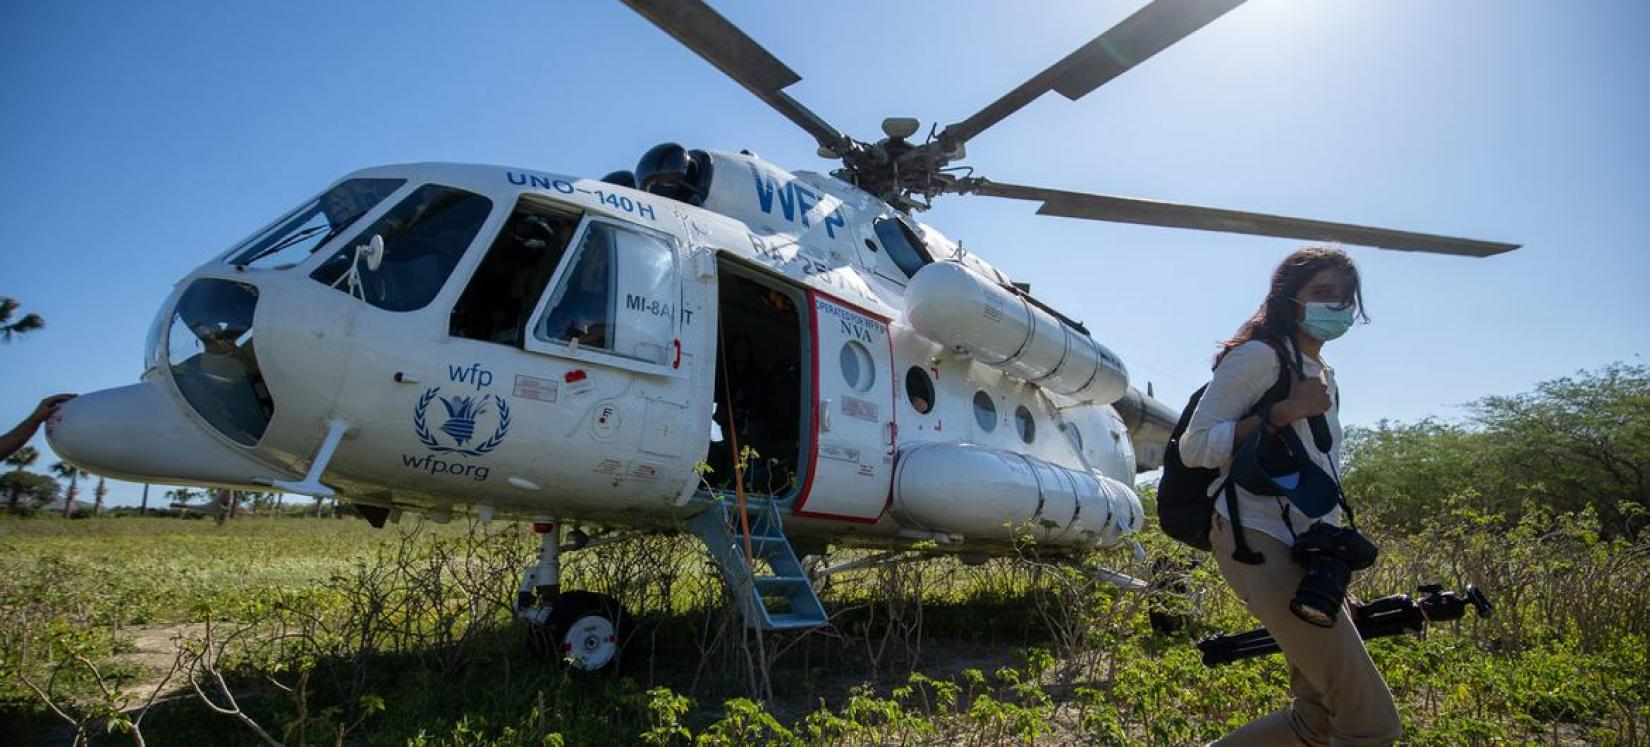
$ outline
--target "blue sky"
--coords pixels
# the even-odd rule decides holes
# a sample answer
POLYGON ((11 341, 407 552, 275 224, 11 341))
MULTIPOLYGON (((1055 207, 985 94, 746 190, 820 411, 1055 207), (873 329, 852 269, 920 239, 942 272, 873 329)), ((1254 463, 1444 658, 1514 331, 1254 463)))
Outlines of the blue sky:
MULTIPOLYGON (((1650 139, 1643 136, 1650 111, 1650 3, 1416 2, 1254 0, 1077 103, 1050 94, 969 144, 970 166, 1000 180, 1524 243, 1522 250, 1485 261, 1354 248, 1374 321, 1325 348, 1342 384, 1344 422, 1460 416, 1460 403, 1615 361, 1643 362, 1650 349, 1650 139)), ((146 327, 172 283, 206 259, 345 172, 368 165, 423 160, 492 162, 593 176, 632 165, 646 148, 668 139, 703 148, 749 149, 792 169, 826 170, 808 137, 617 2, 6 3, 0 10, 0 288, 46 318, 49 328, 0 347, 0 418, 7 427, 50 391, 87 391, 136 381, 146 327)), ((1213 348, 1259 303, 1270 268, 1294 242, 1039 217, 1030 203, 951 197, 923 217, 1088 326, 1175 407, 1206 377, 1213 348)), ((787 91, 845 131, 870 139, 885 115, 956 122, 1134 10, 1141 2, 842 2, 822 5, 727 1, 715 5, 805 78, 787 91)), ((135 503, 137 486, 118 484, 113 498, 135 503)))

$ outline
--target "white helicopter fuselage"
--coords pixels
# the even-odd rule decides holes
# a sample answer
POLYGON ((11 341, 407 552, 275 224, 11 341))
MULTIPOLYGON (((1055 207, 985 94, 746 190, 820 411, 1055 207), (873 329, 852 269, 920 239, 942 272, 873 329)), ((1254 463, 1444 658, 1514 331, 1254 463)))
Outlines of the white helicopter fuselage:
POLYGON ((1144 455, 1161 453, 1166 408, 1130 389, 1121 361, 1071 325, 1059 322, 983 260, 868 194, 829 176, 787 172, 747 154, 711 153, 716 172, 698 206, 607 182, 505 167, 425 163, 365 169, 338 183, 382 185, 382 200, 291 265, 263 266, 245 247, 297 226, 291 213, 181 280, 156 317, 141 383, 72 400, 47 427, 54 451, 95 471, 138 481, 336 494, 392 517, 413 510, 443 521, 454 512, 652 528, 677 526, 716 493, 698 467, 740 433, 716 424, 718 365, 728 366, 719 285, 732 275, 773 292, 759 301, 798 323, 795 340, 744 338, 750 354, 736 364, 758 366, 781 343, 800 369, 778 375, 785 391, 761 401, 731 397, 734 423, 781 397, 794 396, 796 447, 789 483, 775 491, 791 535, 823 543, 887 545, 933 540, 958 551, 1000 551, 1027 527, 1048 544, 1113 543, 1142 526, 1141 506, 1129 486, 1136 471, 1157 466, 1144 455), (514 342, 456 334, 472 278, 527 204, 565 218, 564 255, 535 295, 514 342), (405 241, 369 241, 374 227, 394 232, 438 209, 472 211, 469 235, 443 227, 463 247, 448 260, 405 241), (578 293, 605 284, 605 315, 571 333, 558 327, 578 293), (885 240, 896 229, 917 240, 928 263, 914 274, 902 268, 885 240), (368 301, 400 294, 417 271, 431 286, 416 302, 368 301), (432 185, 462 196, 396 213, 432 185), (1112 403, 1153 413, 1132 435, 1112 403))

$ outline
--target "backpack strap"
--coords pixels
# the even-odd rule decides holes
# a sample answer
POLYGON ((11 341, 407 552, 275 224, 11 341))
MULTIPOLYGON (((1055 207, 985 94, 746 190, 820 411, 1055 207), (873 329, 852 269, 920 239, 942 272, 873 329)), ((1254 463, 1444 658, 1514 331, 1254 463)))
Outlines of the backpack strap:
MULTIPOLYGON (((1257 338, 1272 347, 1278 358, 1280 366, 1280 373, 1277 382, 1263 396, 1258 407, 1282 401, 1288 397, 1290 388, 1289 378, 1292 374, 1295 379, 1305 379, 1303 356, 1297 345, 1270 338, 1257 338)), ((1307 418, 1315 447, 1321 452, 1327 454, 1333 447, 1333 441, 1325 415, 1320 414, 1307 418)), ((1331 396, 1338 399, 1338 385, 1337 390, 1331 396)))
POLYGON ((1264 563, 1264 555, 1253 550, 1247 542, 1238 506, 1235 483, 1228 477, 1223 488, 1231 521, 1234 540, 1233 560, 1250 565, 1258 565, 1264 563))
POLYGON ((1257 403, 1253 412, 1257 412, 1261 406, 1278 402, 1287 398, 1290 391, 1292 378, 1301 378, 1301 363, 1296 352, 1296 359, 1292 361, 1286 343, 1270 338, 1261 337, 1256 339, 1264 343, 1273 349, 1279 364, 1279 374, 1273 385, 1265 392, 1257 403))
MULTIPOLYGON (((1291 375, 1300 370, 1298 359, 1292 366, 1284 343, 1268 338, 1257 338, 1272 348, 1279 362, 1278 378, 1249 412, 1254 414, 1287 397, 1291 386, 1291 375)), ((1243 524, 1237 500, 1235 483, 1229 477, 1222 489, 1226 501, 1234 537, 1233 559, 1246 564, 1258 565, 1264 562, 1264 555, 1255 551, 1248 545, 1243 529, 1243 524)))
MULTIPOLYGON (((1290 383, 1288 379, 1291 374, 1300 379, 1304 379, 1303 355, 1298 346, 1270 338, 1257 338, 1271 346, 1278 357, 1280 365, 1279 379, 1263 396, 1256 409, 1265 408, 1288 397, 1290 383)), ((1315 447, 1322 453, 1328 455, 1334 446, 1325 414, 1318 414, 1307 419, 1315 447)), ((1344 494, 1336 465, 1331 457, 1331 473, 1336 486, 1338 503, 1347 517, 1347 524, 1355 528, 1355 515, 1344 494)), ((1236 514, 1235 494, 1229 501, 1228 508, 1236 514)), ((1331 396, 1338 403, 1339 396, 1338 382, 1331 396)), ((1285 523, 1290 523, 1286 509, 1284 515, 1285 523)), ((1238 523, 1234 517, 1234 527, 1238 523)), ((1293 535, 1293 526, 1289 529, 1293 535)))

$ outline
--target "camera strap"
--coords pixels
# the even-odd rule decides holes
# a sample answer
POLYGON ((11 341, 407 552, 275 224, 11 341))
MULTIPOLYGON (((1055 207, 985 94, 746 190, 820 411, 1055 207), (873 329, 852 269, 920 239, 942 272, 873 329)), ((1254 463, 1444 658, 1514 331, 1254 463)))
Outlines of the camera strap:
POLYGON ((1292 520, 1290 516, 1291 503, 1281 497, 1276 499, 1280 514, 1286 529, 1290 534, 1292 542, 1298 539, 1299 535, 1294 528, 1292 520))
POLYGON ((1356 522, 1354 513, 1345 495, 1338 473, 1338 467, 1332 454, 1325 452, 1325 456, 1331 467, 1331 474, 1335 482, 1339 505, 1346 516, 1347 524, 1350 528, 1356 529, 1356 522))
MULTIPOLYGON (((1338 505, 1346 515, 1348 527, 1356 528, 1354 513, 1346 498, 1338 472, 1338 466, 1332 453, 1334 443, 1328 424, 1326 415, 1320 414, 1308 418, 1308 424, 1313 437, 1314 446, 1325 456, 1330 468, 1330 474, 1335 486, 1338 505)), ((1293 352, 1294 364, 1294 375, 1299 379, 1304 380, 1304 356, 1295 340, 1289 340, 1289 349, 1293 352)), ((1279 500, 1286 525, 1292 536, 1296 536, 1289 515, 1288 502, 1279 500)), ((1338 404, 1338 384, 1331 395, 1338 404)))

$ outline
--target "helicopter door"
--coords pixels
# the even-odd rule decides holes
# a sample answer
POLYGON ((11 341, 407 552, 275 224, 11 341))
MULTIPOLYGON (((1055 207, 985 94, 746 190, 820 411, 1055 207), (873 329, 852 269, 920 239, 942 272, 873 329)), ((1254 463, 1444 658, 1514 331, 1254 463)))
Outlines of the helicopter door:
POLYGON ((895 433, 891 343, 887 319, 818 292, 809 291, 810 318, 814 348, 812 441, 808 482, 794 507, 797 514, 874 523, 885 509, 891 485, 895 433))

